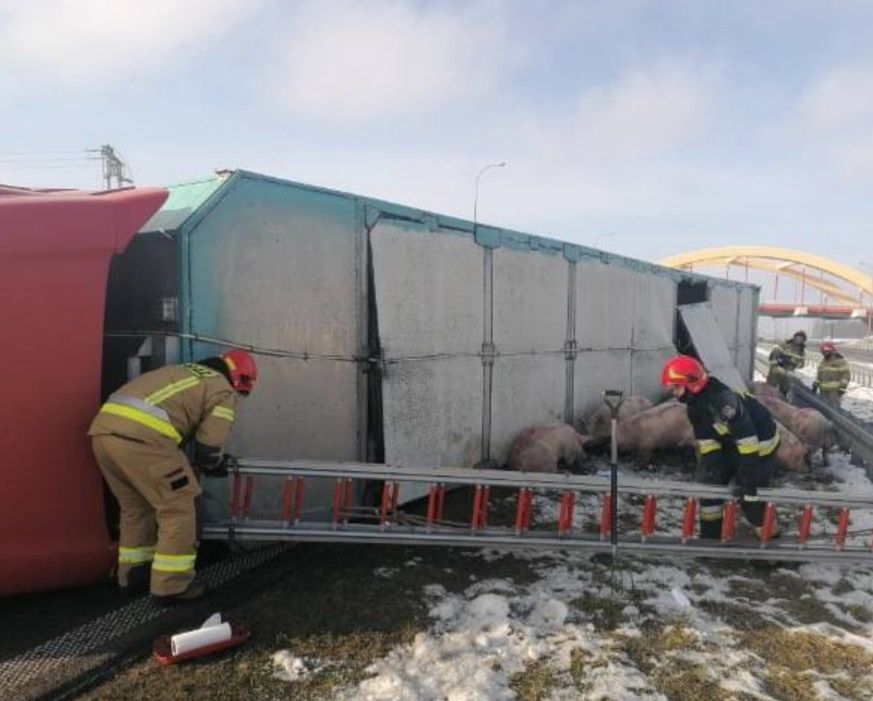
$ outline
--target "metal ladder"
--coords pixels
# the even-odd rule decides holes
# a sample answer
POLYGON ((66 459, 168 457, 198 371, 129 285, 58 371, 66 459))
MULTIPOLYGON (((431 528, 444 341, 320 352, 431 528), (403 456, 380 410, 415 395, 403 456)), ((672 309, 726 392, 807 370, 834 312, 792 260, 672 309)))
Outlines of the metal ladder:
POLYGON ((232 473, 229 517, 204 524, 203 539, 253 541, 310 541, 524 548, 576 549, 600 552, 696 556, 806 562, 873 562, 873 537, 861 545, 847 541, 861 532, 849 532, 851 510, 873 510, 873 493, 853 494, 812 491, 760 489, 758 498, 766 503, 765 519, 759 536, 738 538, 737 525, 739 506, 727 487, 623 477, 618 484, 618 494, 632 499, 613 504, 610 479, 602 477, 440 467, 404 467, 380 464, 240 459, 232 473), (259 477, 281 478, 281 519, 254 519, 250 504, 259 477), (695 536, 699 499, 725 499, 721 538, 701 539, 695 536), (445 522, 443 513, 447 489, 460 486, 472 487, 472 505, 466 523, 445 522), (500 524, 488 522, 492 488, 515 490, 515 508, 513 522, 500 524), (423 517, 398 508, 402 483, 424 483, 428 488, 423 517), (680 532, 661 532, 657 526, 658 502, 680 499, 684 505, 680 532), (331 507, 311 511, 305 508, 306 485, 315 480, 330 480, 333 484, 331 507), (556 499, 558 518, 546 527, 532 523, 532 501, 535 493, 556 499), (373 480, 382 482, 379 507, 364 509, 353 504, 356 485, 373 480), (599 529, 594 533, 580 525, 578 496, 596 494, 599 529), (812 532, 815 509, 834 511, 836 524, 834 532, 812 532), (620 507, 629 516, 639 517, 639 528, 625 534, 611 530, 620 507), (797 527, 776 537, 777 507, 791 512, 797 527))

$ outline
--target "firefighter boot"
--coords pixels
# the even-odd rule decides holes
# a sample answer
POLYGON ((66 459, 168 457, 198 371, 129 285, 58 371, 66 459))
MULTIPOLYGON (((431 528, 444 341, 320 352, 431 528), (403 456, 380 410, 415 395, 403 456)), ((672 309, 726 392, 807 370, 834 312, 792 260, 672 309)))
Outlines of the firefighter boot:
POLYGON ((149 589, 151 570, 150 564, 144 564, 135 566, 128 570, 125 584, 119 583, 119 588, 125 595, 136 596, 146 593, 149 589))
POLYGON ((722 529, 723 517, 723 500, 701 499, 699 511, 699 530, 700 538, 707 539, 715 539, 720 538, 722 529))
MULTIPOLYGON (((765 503, 756 501, 744 501, 741 502, 741 507, 746 518, 753 527, 756 535, 760 541, 763 532, 763 527, 765 516, 765 503)), ((781 530, 778 521, 774 520, 772 528, 769 538, 772 539, 780 538, 781 534, 781 530)))
POLYGON ((206 591, 206 586, 195 582, 191 582, 186 589, 181 592, 171 595, 159 595, 151 594, 152 598, 161 605, 177 605, 192 602, 201 599, 206 591))

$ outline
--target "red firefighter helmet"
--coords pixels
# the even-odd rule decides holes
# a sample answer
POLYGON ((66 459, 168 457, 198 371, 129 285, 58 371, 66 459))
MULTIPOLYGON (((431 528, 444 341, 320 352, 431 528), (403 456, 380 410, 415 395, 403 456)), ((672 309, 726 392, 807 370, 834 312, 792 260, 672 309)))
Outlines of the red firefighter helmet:
POLYGON ((682 386, 693 394, 697 394, 705 387, 709 378, 702 364, 695 357, 684 355, 679 355, 668 360, 663 367, 661 379, 662 386, 667 387, 682 386))
POLYGON ((834 343, 829 341, 824 341, 820 346, 820 351, 822 354, 831 353, 836 353, 836 347, 834 343))
POLYGON ((228 368, 232 387, 241 394, 247 395, 252 391, 257 380, 257 367, 254 359, 252 355, 246 351, 235 349, 223 353, 220 357, 228 368))

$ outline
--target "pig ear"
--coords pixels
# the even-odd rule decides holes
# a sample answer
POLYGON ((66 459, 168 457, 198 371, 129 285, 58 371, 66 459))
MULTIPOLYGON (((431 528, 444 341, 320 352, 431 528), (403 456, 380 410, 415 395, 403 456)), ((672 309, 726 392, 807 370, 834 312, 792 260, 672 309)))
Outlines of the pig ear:
POLYGON ((580 445, 584 448, 584 446, 593 440, 592 436, 580 433, 577 433, 577 438, 580 445))

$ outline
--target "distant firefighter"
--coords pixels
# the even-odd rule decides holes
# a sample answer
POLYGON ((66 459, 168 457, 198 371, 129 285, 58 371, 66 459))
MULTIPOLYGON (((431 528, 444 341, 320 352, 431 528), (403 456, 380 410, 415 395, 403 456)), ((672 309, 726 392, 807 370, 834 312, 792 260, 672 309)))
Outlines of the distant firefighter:
POLYGON ((847 390, 851 374, 851 370, 848 362, 838 351, 833 342, 826 341, 821 344, 820 349, 823 359, 818 365, 816 379, 813 384, 813 389, 821 394, 822 398, 829 404, 836 407, 840 405, 843 396, 847 390))
MULTIPOLYGON (((764 521, 764 503, 757 501, 757 489, 769 485, 775 466, 775 456, 779 443, 777 428, 767 409, 748 393, 731 390, 716 378, 709 376, 700 362, 694 357, 681 355, 668 360, 662 371, 661 385, 671 388, 679 401, 686 404, 697 444, 697 450, 707 483, 725 485, 735 482, 734 493, 740 500, 743 513, 759 533, 764 521)), ((723 501, 716 499, 700 499, 700 537, 717 539, 721 534, 723 515, 723 501)))
POLYGON ((113 393, 99 411, 88 430, 97 462, 121 509, 119 553, 117 577, 121 589, 131 592, 150 581, 151 594, 165 601, 186 601, 201 597, 205 587, 195 582, 196 530, 195 500, 202 490, 181 444, 193 439, 195 465, 207 475, 226 476, 222 452, 233 425, 237 395, 248 395, 255 385, 258 370, 250 353, 233 349, 219 356, 188 364, 166 366, 137 377, 113 393))
POLYGON ((791 338, 781 342, 771 351, 769 358, 769 370, 766 382, 778 388, 783 396, 787 397, 790 386, 790 378, 789 373, 803 367, 805 363, 805 350, 807 335, 803 330, 798 330, 791 338))

